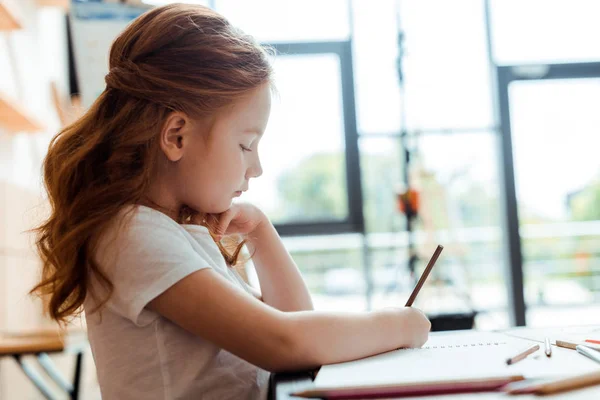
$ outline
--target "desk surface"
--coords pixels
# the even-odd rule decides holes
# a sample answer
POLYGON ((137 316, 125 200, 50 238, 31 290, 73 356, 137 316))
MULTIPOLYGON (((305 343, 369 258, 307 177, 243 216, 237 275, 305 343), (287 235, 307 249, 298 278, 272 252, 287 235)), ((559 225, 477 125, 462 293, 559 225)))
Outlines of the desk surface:
MULTIPOLYGON (((271 378, 270 399, 275 400, 301 400, 301 398, 292 396, 289 394, 311 387, 312 385, 312 378, 310 373, 306 372, 298 372, 300 373, 273 374, 271 378)), ((543 398, 535 395, 521 395, 517 397, 508 395, 500 392, 488 392, 482 393, 426 396, 418 397, 422 399, 438 399, 443 400, 470 399, 496 400, 501 399, 520 399, 525 400, 538 399, 543 398)), ((550 335, 554 332, 563 332, 563 330, 569 328, 547 328, 541 329, 517 328, 502 332, 503 333, 515 337, 519 337, 524 340, 537 341, 543 341, 543 337, 550 335)), ((600 399, 600 385, 595 386, 552 395, 542 396, 545 399, 584 400, 600 399)), ((435 332, 430 335, 444 334, 446 332, 435 332)), ((471 331, 463 331, 466 333, 471 331)))
POLYGON ((0 332, 0 356, 27 355, 43 353, 57 353, 67 351, 67 352, 78 353, 87 345, 87 337, 84 331, 77 330, 66 332, 61 332, 56 329, 43 329, 27 332, 0 332))

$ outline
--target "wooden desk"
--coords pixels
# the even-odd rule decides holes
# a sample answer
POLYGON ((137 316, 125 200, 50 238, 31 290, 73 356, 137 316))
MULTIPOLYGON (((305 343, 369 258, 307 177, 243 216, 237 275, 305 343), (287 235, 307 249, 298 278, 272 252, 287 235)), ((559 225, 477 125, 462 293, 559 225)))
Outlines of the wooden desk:
MULTIPOLYGON (((541 397, 533 395, 521 395, 517 397, 508 395, 500 392, 492 392, 450 395, 423 396, 417 398, 426 399, 450 400, 467 399, 497 400, 502 399, 506 400, 510 399, 529 400, 542 398, 547 399, 582 400, 596 400, 600 399, 600 385, 541 397)), ((289 394, 311 387, 313 378, 311 372, 297 372, 299 373, 272 374, 270 383, 269 400, 302 400, 302 398, 292 396, 289 394)), ((542 329, 538 330, 525 328, 518 328, 500 332, 515 337, 521 337, 524 339, 538 341, 537 337, 548 335, 551 329, 542 329)), ((445 334, 443 332, 434 332, 429 335, 445 334)), ((557 349, 557 350, 572 351, 574 350, 557 349)), ((560 327, 555 331, 560 331, 560 327)), ((598 366, 600 370, 600 363, 598 366)))
POLYGON ((14 358, 25 374, 46 399, 55 399, 53 393, 49 388, 46 381, 39 372, 24 360, 24 356, 33 356, 45 374, 73 400, 77 400, 79 396, 82 360, 84 347, 87 343, 85 332, 77 332, 66 335, 59 334, 56 330, 41 330, 32 332, 20 333, 8 332, 0 333, 0 357, 6 356, 14 358), (76 358, 75 370, 72 382, 64 378, 52 361, 48 354, 66 352, 73 353, 76 358))

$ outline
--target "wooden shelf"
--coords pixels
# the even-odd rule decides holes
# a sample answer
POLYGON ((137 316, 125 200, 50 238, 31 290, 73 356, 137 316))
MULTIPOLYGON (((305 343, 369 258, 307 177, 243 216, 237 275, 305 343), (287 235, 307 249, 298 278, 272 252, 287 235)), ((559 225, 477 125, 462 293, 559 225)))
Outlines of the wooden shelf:
POLYGON ((43 128, 36 120, 27 115, 27 114, 20 106, 0 95, 0 129, 5 130, 11 133, 24 132, 34 132, 42 130, 43 128))
POLYGON ((37 0, 37 5, 40 7, 59 7, 68 10, 70 6, 70 0, 37 0))
POLYGON ((12 10, 9 3, 8 5, 4 0, 0 0, 0 31, 7 31, 21 29, 22 27, 19 21, 12 10))

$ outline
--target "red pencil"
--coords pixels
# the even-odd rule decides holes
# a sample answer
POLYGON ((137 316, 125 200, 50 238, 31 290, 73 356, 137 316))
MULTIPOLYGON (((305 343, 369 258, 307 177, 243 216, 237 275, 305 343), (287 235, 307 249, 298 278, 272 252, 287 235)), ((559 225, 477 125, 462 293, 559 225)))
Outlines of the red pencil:
POLYGON ((456 380, 407 383, 403 384, 359 387, 315 388, 293 393, 293 396, 308 398, 326 398, 331 400, 364 399, 433 395, 440 394, 451 394, 496 391, 510 383, 516 381, 520 381, 525 378, 521 375, 508 376, 487 378, 479 378, 456 380))

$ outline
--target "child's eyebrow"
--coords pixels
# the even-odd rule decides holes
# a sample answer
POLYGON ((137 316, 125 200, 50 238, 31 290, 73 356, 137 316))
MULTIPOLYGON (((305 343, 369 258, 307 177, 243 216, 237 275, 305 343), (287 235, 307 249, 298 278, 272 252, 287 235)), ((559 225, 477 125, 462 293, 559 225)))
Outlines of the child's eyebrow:
POLYGON ((247 129, 243 131, 244 133, 255 134, 260 136, 262 135, 262 131, 260 129, 252 128, 251 129, 247 129))

